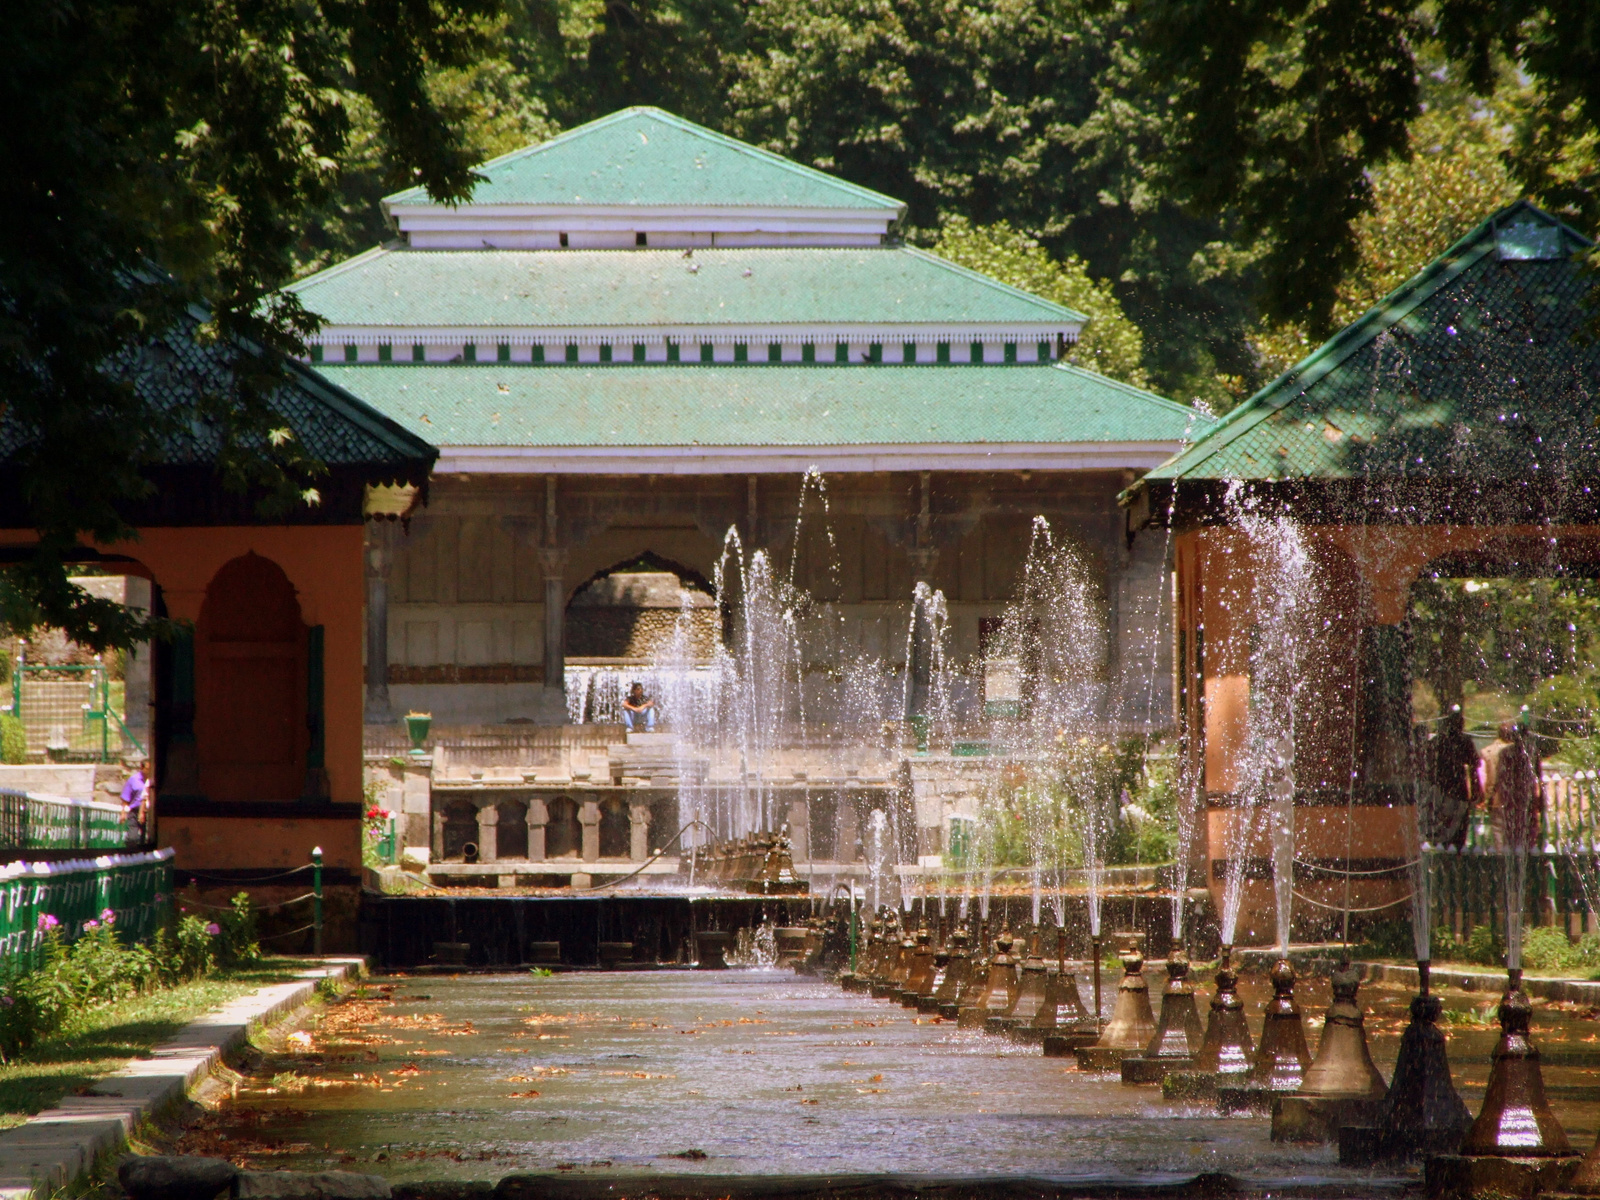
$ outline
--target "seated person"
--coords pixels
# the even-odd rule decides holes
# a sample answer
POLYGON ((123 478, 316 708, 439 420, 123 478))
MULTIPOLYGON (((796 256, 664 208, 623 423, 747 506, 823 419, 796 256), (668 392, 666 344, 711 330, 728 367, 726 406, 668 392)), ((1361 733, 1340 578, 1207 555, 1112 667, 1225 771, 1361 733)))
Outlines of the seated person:
POLYGON ((622 704, 623 723, 629 732, 635 731, 640 723, 645 732, 653 732, 657 720, 656 701, 646 697, 642 683, 634 681, 622 704))

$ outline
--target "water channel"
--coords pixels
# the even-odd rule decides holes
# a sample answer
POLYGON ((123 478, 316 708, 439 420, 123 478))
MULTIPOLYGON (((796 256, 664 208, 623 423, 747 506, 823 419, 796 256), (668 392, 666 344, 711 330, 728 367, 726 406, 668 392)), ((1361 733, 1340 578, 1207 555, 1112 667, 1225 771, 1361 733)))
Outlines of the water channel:
MULTIPOLYGON (((1266 1117, 1217 1117, 1215 1108, 1166 1104, 1158 1087, 1133 1088, 1022 1046, 784 971, 758 970, 381 977, 296 1030, 185 1136, 184 1152, 222 1154, 258 1169, 339 1169, 383 1174, 393 1180, 495 1179, 516 1170, 616 1177, 671 1173, 730 1175, 912 1174, 953 1178, 991 1175, 1154 1183, 1220 1170, 1262 1189, 1293 1179, 1300 1188, 1363 1181, 1378 1191, 1400 1183, 1395 1173, 1341 1169, 1335 1148, 1273 1144, 1266 1117)), ((1600 1022, 1589 1012, 1539 1002, 1534 1023, 1550 1095, 1575 1145, 1589 1145, 1600 1122, 1600 1022)), ((1477 1112, 1497 1030, 1486 1019, 1498 997, 1444 987, 1449 1051, 1462 1098, 1477 1112)), ((1399 987, 1368 985, 1362 991, 1373 1057, 1388 1075, 1411 993, 1399 987)), ((1326 980, 1304 978, 1298 990, 1313 1042, 1329 995, 1326 980)), ((1255 979, 1241 988, 1256 1030, 1267 989, 1255 979)))

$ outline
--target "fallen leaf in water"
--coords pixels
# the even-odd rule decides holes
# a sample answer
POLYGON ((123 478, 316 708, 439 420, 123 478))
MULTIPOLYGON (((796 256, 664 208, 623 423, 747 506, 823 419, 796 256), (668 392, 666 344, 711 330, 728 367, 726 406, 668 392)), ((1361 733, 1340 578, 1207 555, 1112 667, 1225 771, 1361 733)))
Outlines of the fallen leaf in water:
POLYGON ((391 1071, 391 1074, 404 1077, 414 1076, 422 1073, 420 1068, 415 1064, 409 1062, 391 1071))
POLYGON ((873 1083, 882 1082, 885 1077, 880 1073, 871 1077, 868 1081, 873 1083))
POLYGON ((662 1157, 666 1157, 696 1161, 704 1160, 708 1158, 707 1154, 704 1150, 696 1148, 692 1148, 686 1150, 667 1154, 662 1157))
POLYGON ((542 1094, 536 1090, 527 1090, 529 1091, 517 1092, 509 1094, 508 1098, 537 1098, 542 1094))
POLYGON ((856 1088, 857 1094, 881 1094, 887 1092, 888 1089, 882 1088, 856 1088))
POLYGON ((820 1104, 820 1100, 812 1098, 802 1099, 799 1103, 806 1105, 816 1105, 820 1104))
POLYGON ((313 1040, 310 1034, 304 1031, 294 1031, 288 1035, 286 1042, 289 1047, 298 1050, 309 1050, 312 1046, 313 1040))

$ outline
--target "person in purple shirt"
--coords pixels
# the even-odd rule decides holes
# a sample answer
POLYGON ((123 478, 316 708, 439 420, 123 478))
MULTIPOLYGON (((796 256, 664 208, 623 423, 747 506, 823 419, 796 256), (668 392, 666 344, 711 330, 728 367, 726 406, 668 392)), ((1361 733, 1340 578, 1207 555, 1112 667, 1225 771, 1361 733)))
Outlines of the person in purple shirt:
POLYGON ((135 766, 134 771, 125 782, 121 795, 125 818, 128 823, 130 840, 143 840, 146 812, 149 796, 149 786, 146 773, 148 764, 141 760, 135 766))

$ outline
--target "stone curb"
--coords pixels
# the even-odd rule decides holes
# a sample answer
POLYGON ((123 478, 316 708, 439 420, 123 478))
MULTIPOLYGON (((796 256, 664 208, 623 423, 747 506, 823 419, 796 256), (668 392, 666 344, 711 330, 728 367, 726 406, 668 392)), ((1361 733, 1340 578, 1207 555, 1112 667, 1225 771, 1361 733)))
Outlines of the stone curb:
POLYGON ((103 1156, 119 1148, 141 1122, 183 1097, 221 1063, 225 1055, 243 1044, 252 1033, 308 1003, 322 979, 358 976, 366 970, 366 959, 359 957, 326 957, 322 966, 302 972, 291 982, 265 986, 193 1021, 170 1041, 154 1047, 149 1058, 133 1060, 118 1071, 95 1082, 86 1095, 64 1097, 56 1107, 37 1114, 19 1127, 0 1133, 0 1200, 39 1200, 79 1179, 103 1156))
MULTIPOLYGON (((1600 981, 1591 981, 1542 978, 1523 976, 1522 989, 1530 996, 1552 1001, 1567 1001, 1600 1005, 1600 981)), ((1493 997, 1501 996, 1507 985, 1504 971, 1477 971, 1434 966, 1430 972, 1430 981, 1433 988, 1449 987, 1486 993, 1493 997)), ((1419 980, 1417 967, 1392 964, 1363 962, 1356 964, 1363 969, 1365 980, 1395 982, 1417 987, 1419 980)))

